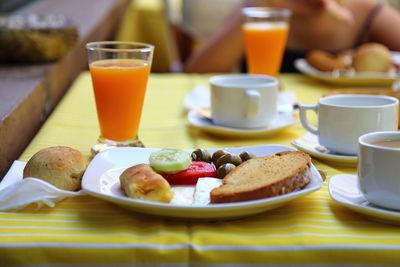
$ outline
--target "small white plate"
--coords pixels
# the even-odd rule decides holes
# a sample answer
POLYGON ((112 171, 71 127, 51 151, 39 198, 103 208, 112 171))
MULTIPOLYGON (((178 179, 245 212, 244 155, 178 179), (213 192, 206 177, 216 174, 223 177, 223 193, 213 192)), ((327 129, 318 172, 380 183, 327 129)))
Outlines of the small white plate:
MULTIPOLYGON (((88 167, 83 177, 82 186, 84 192, 91 195, 114 203, 126 209, 151 215, 189 220, 217 220, 237 218, 256 214, 273 209, 285 204, 290 201, 315 191, 321 188, 323 182, 321 177, 315 166, 311 165, 311 170, 312 178, 310 183, 304 188, 300 190, 280 196, 251 201, 222 204, 214 204, 203 206, 195 206, 179 205, 138 200, 125 197, 120 189, 118 176, 114 175, 109 175, 117 169, 127 168, 133 165, 141 163, 148 163, 149 154, 159 149, 145 148, 112 148, 97 154, 88 167)), ((252 152, 257 156, 271 155, 282 151, 295 150, 294 148, 278 145, 264 145, 262 146, 223 148, 229 151, 238 154, 244 151, 252 152)), ((217 149, 210 149, 209 152, 212 153, 217 149)))
MULTIPOLYGON (((391 86, 396 80, 400 78, 400 74, 394 71, 389 73, 367 72, 361 73, 357 73, 348 71, 342 72, 336 71, 330 72, 326 72, 320 71, 309 65, 306 59, 297 59, 294 63, 295 67, 301 72, 309 76, 318 80, 337 85, 348 86, 391 86)), ((396 52, 392 52, 393 61, 396 63, 400 63, 400 53, 396 52)))
POLYGON ((195 110, 191 110, 188 115, 189 124, 202 130, 216 135, 223 135, 224 137, 228 136, 235 137, 243 137, 264 136, 264 137, 273 135, 291 126, 297 122, 297 119, 293 117, 292 113, 280 113, 275 117, 270 126, 266 127, 259 128, 245 129, 222 126, 216 124, 209 118, 203 116, 195 110))
POLYGON ((291 143, 294 146, 298 149, 303 151, 311 155, 311 156, 331 164, 349 167, 355 167, 357 164, 357 155, 345 155, 334 153, 322 146, 318 142, 318 137, 311 133, 307 132, 305 135, 291 143))
POLYGON ((357 175, 345 174, 341 175, 336 175, 332 176, 329 182, 329 186, 328 186, 330 195, 335 201, 355 211, 366 215, 372 218, 377 221, 382 222, 396 224, 400 224, 400 211, 392 210, 379 207, 368 202, 364 197, 361 191, 359 190, 358 179, 357 175))

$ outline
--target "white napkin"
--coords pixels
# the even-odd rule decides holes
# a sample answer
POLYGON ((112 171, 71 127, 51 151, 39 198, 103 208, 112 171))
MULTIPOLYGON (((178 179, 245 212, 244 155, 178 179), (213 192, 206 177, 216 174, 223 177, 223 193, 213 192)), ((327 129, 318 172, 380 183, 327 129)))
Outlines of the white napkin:
POLYGON ((199 108, 209 108, 211 104, 210 103, 210 91, 208 87, 200 85, 198 85, 193 88, 185 97, 183 105, 186 110, 189 110, 199 108))
MULTIPOLYGON (((186 96, 184 100, 183 106, 186 110, 190 110, 200 108, 210 108, 210 91, 208 87, 202 85, 198 85, 193 88, 186 96)), ((294 92, 280 92, 278 96, 278 112, 293 112, 293 106, 296 101, 296 97, 294 92)))
POLYGON ((76 192, 62 190, 42 180, 34 178, 27 178, 23 179, 23 169, 26 163, 19 161, 14 161, 14 162, 6 175, 0 183, 0 211, 14 210, 22 208, 27 205, 32 203, 36 203, 38 209, 45 205, 50 207, 54 207, 56 203, 61 201, 67 197, 72 197, 85 194, 82 191, 76 192))

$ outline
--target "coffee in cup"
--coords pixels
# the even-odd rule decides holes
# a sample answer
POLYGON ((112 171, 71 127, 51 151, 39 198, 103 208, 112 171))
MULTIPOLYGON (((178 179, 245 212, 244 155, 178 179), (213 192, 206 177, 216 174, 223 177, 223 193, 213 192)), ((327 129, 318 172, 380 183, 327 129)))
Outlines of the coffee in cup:
POLYGON ((230 75, 221 75, 210 77, 211 91, 211 116, 214 123, 219 125, 237 128, 258 128, 268 126, 277 114, 278 88, 278 79, 265 75, 239 74, 232 74, 230 75))
POLYGON ((358 173, 360 189, 364 196, 370 203, 387 208, 400 210, 400 166, 399 162, 400 154, 400 132, 396 131, 390 131, 388 132, 373 132, 361 136, 358 141, 359 145, 358 160, 358 173))
POLYGON ((396 148, 400 149, 400 140, 384 139, 382 140, 378 140, 370 143, 373 145, 385 147, 392 148, 396 148))
POLYGON ((376 131, 393 131, 397 130, 398 120, 398 99, 393 97, 381 95, 335 95, 326 97, 320 99, 317 105, 300 104, 300 119, 303 126, 306 130, 318 136, 319 143, 331 151, 342 154, 355 155, 358 149, 358 138, 363 134, 376 131), (318 114, 318 124, 317 128, 311 126, 307 118, 306 111, 311 110, 318 114))

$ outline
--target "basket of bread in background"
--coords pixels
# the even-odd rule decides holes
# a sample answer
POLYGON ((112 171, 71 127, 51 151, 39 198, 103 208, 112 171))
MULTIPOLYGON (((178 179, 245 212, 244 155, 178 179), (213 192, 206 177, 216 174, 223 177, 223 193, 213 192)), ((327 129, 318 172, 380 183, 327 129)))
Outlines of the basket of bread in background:
POLYGON ((350 49, 336 54, 330 52, 319 50, 312 50, 308 52, 305 59, 300 59, 296 60, 295 65, 297 69, 307 75, 327 82, 344 85, 375 86, 390 86, 399 78, 400 68, 400 53, 392 52, 385 46, 377 43, 366 43, 354 49, 350 49))

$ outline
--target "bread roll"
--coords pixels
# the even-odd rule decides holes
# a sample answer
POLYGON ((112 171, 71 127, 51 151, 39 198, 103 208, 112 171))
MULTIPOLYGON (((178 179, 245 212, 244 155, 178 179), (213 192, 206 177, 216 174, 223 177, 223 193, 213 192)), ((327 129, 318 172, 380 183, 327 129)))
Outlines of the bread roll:
POLYGON ((375 43, 368 43, 363 45, 356 49, 353 55, 353 59, 352 63, 354 68, 356 72, 388 72, 393 66, 392 58, 389 50, 383 45, 375 43))
POLYGON ((86 161, 81 152, 72 148, 64 146, 57 146, 43 149, 34 154, 27 163, 23 171, 23 178, 32 177, 40 179, 45 181, 61 189, 71 191, 78 191, 81 187, 81 182, 83 174, 86 168, 86 161))
POLYGON ((349 61, 347 57, 347 54, 343 54, 336 56, 327 52, 320 50, 312 50, 307 54, 306 59, 309 64, 318 70, 328 72, 336 70, 342 70, 347 68, 349 64, 349 61))
POLYGON ((219 187, 212 190, 210 194, 211 203, 223 203, 236 202, 260 199, 282 195, 304 187, 311 181, 311 173, 310 169, 311 163, 311 159, 309 155, 300 151, 286 151, 275 155, 255 158, 249 160, 241 164, 226 175, 223 179, 223 184, 219 187))
POLYGON ((122 189, 128 197, 138 199, 150 201, 163 202, 169 203, 173 196, 173 193, 169 184, 166 179, 159 174, 154 171, 148 164, 138 164, 127 169, 119 176, 122 189))

